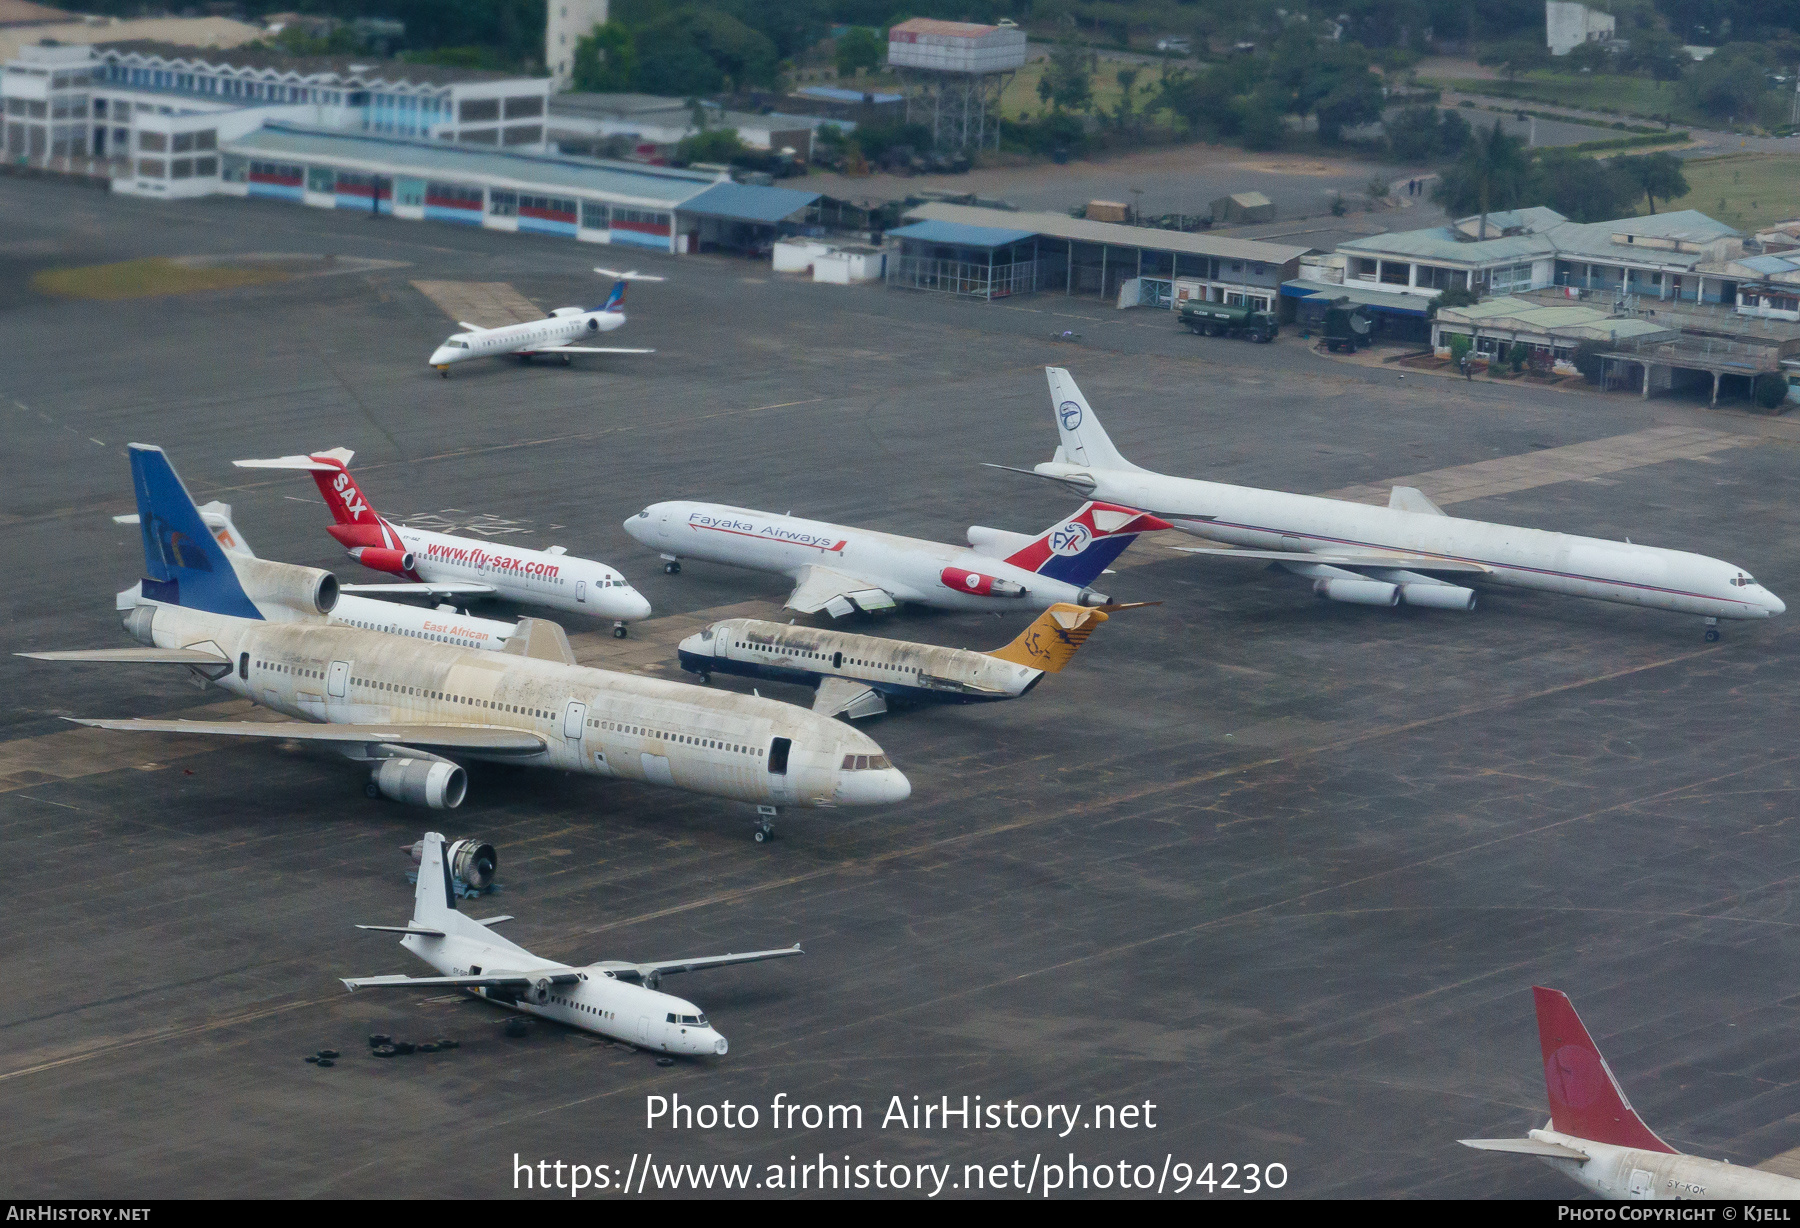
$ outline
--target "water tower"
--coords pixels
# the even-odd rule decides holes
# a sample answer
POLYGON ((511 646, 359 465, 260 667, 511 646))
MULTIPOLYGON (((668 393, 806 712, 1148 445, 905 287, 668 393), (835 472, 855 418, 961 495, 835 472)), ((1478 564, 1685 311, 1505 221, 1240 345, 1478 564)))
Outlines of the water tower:
POLYGON ((998 148, 1000 132, 999 114, 990 115, 1006 85, 1026 61, 1026 37, 1022 28, 942 21, 922 18, 903 22, 889 29, 888 61, 906 88, 906 122, 923 124, 931 128, 935 148, 998 148))

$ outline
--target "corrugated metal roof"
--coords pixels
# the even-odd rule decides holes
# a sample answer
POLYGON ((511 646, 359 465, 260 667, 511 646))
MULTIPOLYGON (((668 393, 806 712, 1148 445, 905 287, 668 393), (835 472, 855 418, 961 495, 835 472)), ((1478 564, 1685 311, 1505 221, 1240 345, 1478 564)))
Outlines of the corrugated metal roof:
POLYGON ((682 213, 768 224, 775 224, 817 201, 821 194, 790 189, 725 182, 716 184, 681 204, 680 209, 682 213))
POLYGON ((1077 241, 1228 258, 1282 265, 1313 250, 1312 248, 1267 242, 1076 219, 1063 214, 1040 212, 1017 212, 931 202, 908 210, 905 217, 956 223, 967 226, 1012 229, 1027 228, 1028 233, 1077 241))
POLYGON ((541 83, 548 79, 517 73, 424 64, 353 55, 295 56, 257 43, 232 47, 201 47, 144 39, 126 39, 94 44, 98 52, 161 58, 173 62, 270 70, 300 79, 348 83, 359 82, 373 87, 411 83, 436 85, 513 80, 541 83))
POLYGON ((270 123, 238 139, 221 143, 224 151, 249 156, 282 157, 388 174, 397 173, 429 178, 472 180, 525 190, 559 188, 620 200, 640 201, 668 209, 703 194, 718 181, 710 174, 675 169, 507 152, 495 148, 445 142, 418 141, 270 123))
POLYGON ((1368 288, 1360 285, 1344 285, 1297 279, 1284 282, 1281 287, 1282 293, 1290 297, 1321 297, 1331 301, 1343 296, 1353 304, 1367 306, 1390 314, 1423 317, 1427 315, 1431 301, 1429 297, 1368 288))
POLYGON ((969 225, 937 220, 926 220, 886 232, 891 237, 985 249, 992 249, 1035 237, 1037 232, 1033 231, 969 225))
POLYGON ((1758 273, 1774 275, 1790 272, 1800 269, 1800 259, 1779 255, 1763 255, 1740 259, 1737 263, 1758 273))
POLYGON ((879 93, 827 86, 806 86, 793 91, 796 95, 830 101, 852 103, 862 103, 866 98, 876 103, 891 103, 903 101, 905 95, 890 93, 879 93))
POLYGON ((1405 256, 1473 266, 1554 255, 1557 249, 1555 243, 1545 234, 1525 234, 1481 240, 1464 240, 1449 226, 1368 236, 1339 244, 1339 250, 1360 254, 1405 256))
POLYGON ((926 18, 914 18, 889 27, 890 38, 894 31, 915 34, 972 38, 988 35, 997 32, 1001 27, 990 25, 949 21, 926 18))

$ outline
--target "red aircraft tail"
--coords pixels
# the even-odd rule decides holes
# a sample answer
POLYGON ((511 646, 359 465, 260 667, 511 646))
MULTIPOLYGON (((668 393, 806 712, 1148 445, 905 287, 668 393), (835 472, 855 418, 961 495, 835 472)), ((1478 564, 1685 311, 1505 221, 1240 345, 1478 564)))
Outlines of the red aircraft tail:
POLYGON ((1547 1090, 1554 1131, 1604 1144, 1672 1154, 1677 1150, 1660 1139, 1637 1115, 1565 993, 1552 989, 1533 987, 1547 1090))
POLYGON ((239 467, 301 470, 309 472, 335 521, 327 531, 348 549, 396 550, 402 548, 398 536, 391 527, 373 508, 346 468, 354 453, 346 448, 334 448, 315 454, 233 462, 239 467))

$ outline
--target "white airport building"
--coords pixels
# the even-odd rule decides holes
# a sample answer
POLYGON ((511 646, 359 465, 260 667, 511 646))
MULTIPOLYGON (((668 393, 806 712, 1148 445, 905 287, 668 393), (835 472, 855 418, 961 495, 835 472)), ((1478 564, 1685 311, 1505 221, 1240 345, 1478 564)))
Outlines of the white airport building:
POLYGON ((1616 21, 1613 15, 1571 0, 1546 0, 1546 42, 1553 56, 1563 56, 1584 43, 1610 41, 1615 35, 1616 21))

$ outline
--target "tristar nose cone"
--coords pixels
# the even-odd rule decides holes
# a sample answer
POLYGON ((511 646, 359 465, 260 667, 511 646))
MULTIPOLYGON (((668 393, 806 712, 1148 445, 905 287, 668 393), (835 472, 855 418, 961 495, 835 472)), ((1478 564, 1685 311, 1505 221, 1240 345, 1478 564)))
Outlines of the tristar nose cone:
POLYGON ((717 1055, 725 1055, 728 1051, 728 1041, 722 1036, 716 1036, 713 1045, 713 1052, 717 1055))
POLYGON ((846 805, 878 805, 891 804, 906 800, 910 796, 911 788, 909 779, 897 769, 846 771, 840 777, 836 792, 838 803, 846 805))

